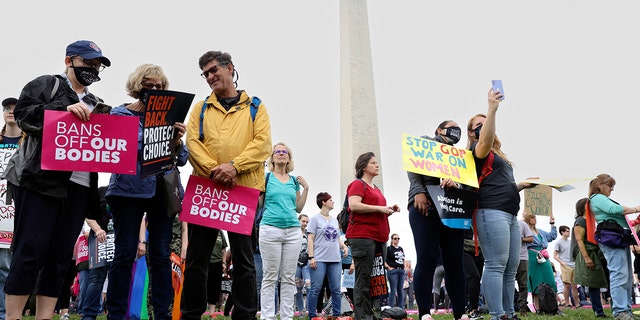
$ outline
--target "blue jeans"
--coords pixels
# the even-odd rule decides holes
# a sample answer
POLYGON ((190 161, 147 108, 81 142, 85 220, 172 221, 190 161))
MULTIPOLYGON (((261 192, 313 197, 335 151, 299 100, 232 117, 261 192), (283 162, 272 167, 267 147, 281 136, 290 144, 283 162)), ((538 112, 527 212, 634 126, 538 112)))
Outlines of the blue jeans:
POLYGON ((388 271, 387 272, 387 277, 389 282, 390 288, 389 306, 394 307, 396 304, 396 294, 397 296, 397 306, 404 309, 403 285, 405 276, 404 269, 393 269, 388 271))
POLYGON ((588 292, 591 303, 592 310, 593 310, 596 315, 604 315, 604 312, 601 299, 601 295, 600 288, 589 288, 588 292))
POLYGON ((341 266, 342 266, 341 262, 316 262, 316 269, 310 268, 311 278, 311 287, 307 302, 309 314, 309 318, 315 317, 317 314, 317 308, 318 297, 326 274, 331 293, 332 313, 333 316, 340 316, 341 312, 341 272, 342 274, 341 266))
POLYGON ((173 217, 169 217, 166 212, 163 199, 157 195, 149 199, 133 198, 114 196, 108 197, 107 201, 112 209, 115 235, 115 255, 109 269, 107 297, 108 319, 124 319, 128 308, 128 299, 132 276, 132 267, 137 254, 140 229, 143 213, 147 211, 147 228, 148 234, 147 251, 149 270, 149 284, 154 315, 154 319, 161 320, 170 318, 169 313, 169 306, 173 299, 172 281, 170 255, 170 244, 172 232, 173 217))
POLYGON ((256 272, 256 283, 257 303, 257 307, 259 311, 261 303, 260 298, 260 294, 263 275, 262 260, 259 249, 259 246, 253 254, 254 263, 256 272))
POLYGON ((304 286, 309 293, 309 291, 311 280, 309 264, 302 267, 297 266, 296 273, 296 285, 297 291, 295 295, 296 306, 298 311, 302 314, 305 310, 305 306, 303 294, 302 290, 304 286))
POLYGON ((618 314, 632 311, 631 305, 632 303, 631 299, 633 292, 632 264, 631 262, 630 251, 628 247, 620 248, 616 248, 601 244, 598 244, 605 257, 609 271, 610 287, 610 291, 612 303, 612 312, 614 317, 618 314))
POLYGON ((482 276, 482 291, 489 294, 484 295, 492 319, 499 319, 505 312, 510 318, 515 314, 514 307, 515 277, 519 263, 520 246, 521 242, 518 220, 515 215, 497 209, 478 209, 476 216, 476 221, 478 237, 485 261, 485 269, 482 276))
POLYGON ((85 269, 83 270, 79 270, 78 272, 79 288, 79 293, 77 298, 78 304, 78 313, 81 314, 83 313, 84 305, 83 301, 89 282, 89 277, 90 271, 89 269, 85 269))
POLYGON ((95 320, 101 309, 102 291, 109 267, 106 266, 90 269, 89 275, 88 286, 81 302, 82 308, 82 312, 77 312, 82 315, 82 320, 95 320))
POLYGON ((6 310, 5 301, 4 286, 8 274, 11 261, 11 253, 9 249, 2 248, 0 251, 0 319, 6 319, 6 310))

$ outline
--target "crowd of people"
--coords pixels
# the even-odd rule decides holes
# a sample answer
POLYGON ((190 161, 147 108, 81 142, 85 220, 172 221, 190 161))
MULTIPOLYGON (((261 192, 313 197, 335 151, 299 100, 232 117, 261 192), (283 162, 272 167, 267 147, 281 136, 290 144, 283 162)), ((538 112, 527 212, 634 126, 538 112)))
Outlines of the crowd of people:
MULTIPOLYGON (((520 191, 535 185, 514 182, 513 165, 496 134, 496 118, 503 96, 497 89, 488 91, 488 112, 472 116, 467 123, 467 149, 472 152, 480 185, 475 191, 452 180, 409 172, 408 215, 417 255, 414 270, 399 243, 400 234, 390 232, 389 217, 402 209, 396 204, 390 204, 373 180, 381 171, 374 152, 361 153, 354 165, 355 179, 347 186, 348 224, 345 231, 331 211, 336 207, 332 195, 322 191, 316 195, 317 215, 302 214, 309 192, 309 184, 302 175, 294 175, 293 149, 282 141, 272 145, 269 114, 262 101, 237 88, 237 72, 229 52, 211 51, 204 53, 197 63, 212 94, 194 105, 185 123, 172 123, 175 133, 169 147, 175 164, 160 173, 142 177, 142 160, 138 158, 136 174, 112 173, 108 186, 99 187, 96 172, 42 170, 43 119, 45 110, 65 111, 86 122, 102 100, 88 90, 100 77, 100 71, 112 64, 95 42, 80 40, 67 45, 63 74, 41 76, 26 84, 19 97, 2 100, 4 120, 0 143, 16 150, 1 176, 8 181, 7 198, 15 204, 15 222, 11 249, 0 248, 0 280, 3 286, 0 311, 8 319, 20 319, 31 296, 35 298, 36 319, 51 319, 56 309, 68 319, 70 286, 77 275, 77 313, 89 320, 106 311, 108 320, 129 318, 132 267, 141 256, 149 262, 149 303, 154 319, 198 319, 219 309, 222 293, 227 295, 224 313, 234 319, 294 319, 296 310, 312 319, 319 317, 335 318, 345 313, 343 300, 351 303, 354 319, 380 319, 386 307, 413 308, 415 298, 420 320, 429 320, 442 304, 457 319, 480 319, 482 304, 493 320, 510 320, 539 307, 538 289, 546 283, 558 294, 553 265, 549 258, 549 243, 557 239, 552 255, 559 264, 564 305, 577 307, 583 304, 577 288, 587 288, 591 305, 597 317, 605 317, 601 301, 603 288, 608 288, 615 319, 636 319, 631 312, 633 275, 629 236, 619 243, 595 239, 596 228, 613 223, 626 229, 625 214, 638 213, 640 207, 622 206, 610 198, 616 180, 603 173, 590 182, 589 197, 576 202, 576 224, 557 228, 551 212, 548 231, 539 224, 536 215, 520 211, 520 191), (252 233, 247 235, 181 222, 167 207, 162 180, 189 161, 194 175, 208 179, 225 189, 243 186, 260 190, 252 233), (474 191, 478 197, 473 226, 467 230, 444 225, 428 187, 474 191), (107 241, 108 233, 114 236, 114 259, 107 265, 89 268, 87 248, 92 235, 100 243, 107 241), (174 300, 171 259, 172 250, 184 264, 181 300, 174 300), (343 276, 354 278, 344 294, 341 290, 343 276), (384 291, 377 288, 371 278, 382 276, 384 291), (527 302, 528 292, 533 295, 533 306, 527 302)), ((142 64, 131 73, 124 86, 133 100, 110 109, 112 115, 138 118, 138 153, 144 146, 145 91, 169 89, 169 81, 160 65, 142 64)), ((456 121, 448 120, 439 123, 431 140, 453 147, 461 140, 462 130, 456 121)), ((180 198, 185 194, 182 183, 178 181, 180 198)))

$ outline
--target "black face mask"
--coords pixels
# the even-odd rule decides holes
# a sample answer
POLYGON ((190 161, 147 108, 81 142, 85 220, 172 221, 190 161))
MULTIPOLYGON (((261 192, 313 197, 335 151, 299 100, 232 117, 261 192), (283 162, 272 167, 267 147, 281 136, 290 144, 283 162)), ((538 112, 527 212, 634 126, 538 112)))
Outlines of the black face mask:
POLYGON ((99 72, 97 69, 90 67, 76 67, 72 65, 71 67, 74 69, 74 73, 76 78, 80 84, 86 87, 93 83, 101 80, 99 76, 98 77, 99 72))
POLYGON ((459 127, 447 127, 449 128, 445 128, 445 132, 444 132, 443 136, 448 144, 453 145, 460 141, 461 133, 461 128, 459 127))
POLYGON ((482 125, 479 126, 475 129, 474 130, 475 135, 476 139, 479 139, 481 130, 482 129, 482 125))

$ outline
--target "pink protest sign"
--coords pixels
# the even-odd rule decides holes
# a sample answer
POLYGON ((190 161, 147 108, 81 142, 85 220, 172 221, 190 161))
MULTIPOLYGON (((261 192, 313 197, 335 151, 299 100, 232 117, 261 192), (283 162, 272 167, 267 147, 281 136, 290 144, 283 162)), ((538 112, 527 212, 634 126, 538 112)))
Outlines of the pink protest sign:
POLYGON ((192 175, 191 174, 185 192, 180 220, 186 222, 213 228, 246 235, 251 235, 254 223, 254 218, 260 191, 256 189, 243 186, 237 185, 232 189, 226 189, 215 184, 212 180, 192 175))
POLYGON ((105 172, 127 174, 136 174, 139 118, 134 117, 99 114, 91 114, 89 121, 82 121, 70 112, 46 110, 44 119, 41 169, 51 170, 97 172, 105 172))

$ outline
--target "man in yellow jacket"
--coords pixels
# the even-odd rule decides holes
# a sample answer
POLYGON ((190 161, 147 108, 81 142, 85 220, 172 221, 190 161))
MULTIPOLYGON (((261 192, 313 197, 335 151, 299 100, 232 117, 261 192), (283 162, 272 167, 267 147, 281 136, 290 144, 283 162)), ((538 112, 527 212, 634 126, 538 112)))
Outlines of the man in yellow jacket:
MULTIPOLYGON (((213 91, 205 101, 198 102, 191 112, 187 128, 186 143, 190 154, 189 159, 196 175, 211 178, 215 183, 232 189, 236 184, 253 188, 263 191, 265 186, 264 163, 271 153, 271 142, 270 121, 265 107, 259 100, 253 99, 242 90, 237 90, 233 80, 235 70, 230 56, 227 52, 209 51, 199 58, 199 65, 202 71, 202 76, 213 91)), ((188 227, 189 235, 181 310, 183 319, 200 319, 207 306, 206 281, 208 264, 219 230, 191 224, 188 227)), ((234 309, 231 319, 256 319, 257 308, 256 273, 253 257, 255 246, 254 235, 248 236, 228 232, 233 264, 232 277, 232 294, 242 293, 241 299, 234 299, 234 309)))

